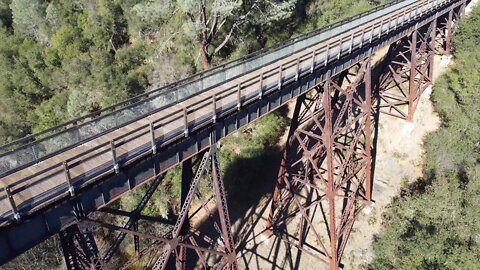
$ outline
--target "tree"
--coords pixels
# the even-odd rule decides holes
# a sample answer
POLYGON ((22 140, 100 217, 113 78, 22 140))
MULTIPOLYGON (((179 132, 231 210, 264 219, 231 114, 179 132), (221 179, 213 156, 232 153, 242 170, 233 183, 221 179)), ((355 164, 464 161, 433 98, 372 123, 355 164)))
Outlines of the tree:
POLYGON ((0 0, 0 26, 2 25, 7 27, 11 27, 12 21, 12 16, 11 11, 9 6, 11 1, 12 0, 0 0))
POLYGON ((215 0, 211 1, 203 0, 198 1, 194 0, 186 0, 178 2, 180 9, 188 18, 183 27, 184 31, 189 35, 197 40, 200 45, 200 53, 205 70, 210 66, 213 56, 225 47, 239 27, 247 21, 254 21, 259 24, 266 24, 283 19, 291 15, 295 6, 295 0, 285 1, 255 1, 225 0, 215 0), (209 47, 215 45, 214 50, 209 47))
POLYGON ((44 18, 45 6, 45 2, 41 0, 12 0, 10 6, 12 14, 14 27, 15 31, 24 36, 33 38, 38 41, 42 43, 47 43, 49 38, 47 26, 44 18))

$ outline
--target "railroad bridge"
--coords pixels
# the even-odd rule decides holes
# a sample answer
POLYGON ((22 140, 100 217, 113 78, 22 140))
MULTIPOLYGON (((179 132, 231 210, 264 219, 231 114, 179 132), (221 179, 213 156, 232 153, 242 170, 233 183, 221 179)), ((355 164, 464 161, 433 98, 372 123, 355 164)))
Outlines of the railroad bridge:
MULTIPOLYGON (((432 72, 435 54, 447 56, 451 53, 455 22, 465 13, 466 0, 406 0, 396 1, 295 38, 273 48, 263 50, 115 105, 0 147, 0 265, 58 233, 68 269, 105 268, 126 237, 134 238, 135 255, 124 265, 124 269, 149 252, 160 249, 161 253, 155 260, 154 269, 185 269, 186 265, 198 264, 201 268, 237 269, 237 247, 232 231, 217 147, 219 140, 290 102, 296 103, 272 201, 267 226, 268 231, 307 254, 325 263, 325 268, 338 269, 354 221, 361 211, 372 203, 372 179, 377 118, 381 112, 412 121, 419 97, 432 83, 432 72), (181 212, 174 220, 161 220, 141 214, 166 172, 180 163, 182 168, 181 212), (199 181, 209 181, 216 213, 210 214, 216 235, 210 236, 190 224, 192 199, 199 198, 199 181), (107 205, 148 181, 150 185, 139 204, 133 212, 110 209, 107 205), (116 238, 105 251, 99 251, 92 232, 95 227, 116 231, 116 238), (161 236, 139 230, 138 221, 151 219, 169 226, 169 231, 161 236), (95 211, 128 217, 128 223, 110 224, 91 217, 95 211), (379 59, 372 60, 385 47, 389 51, 379 59), (289 224, 296 224, 297 234, 288 232, 289 224), (307 242, 308 233, 315 241, 307 242), (141 239, 148 239, 148 245, 142 244, 141 239), (324 222, 312 222, 318 217, 324 222)), ((213 204, 202 201, 202 206, 206 211, 213 204)))

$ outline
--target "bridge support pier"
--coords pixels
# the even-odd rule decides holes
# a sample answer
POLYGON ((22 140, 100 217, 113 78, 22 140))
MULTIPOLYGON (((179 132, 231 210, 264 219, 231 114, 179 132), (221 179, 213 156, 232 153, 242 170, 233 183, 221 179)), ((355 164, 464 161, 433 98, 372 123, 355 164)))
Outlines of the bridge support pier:
POLYGON ((375 89, 379 90, 378 94, 379 108, 380 112, 412 122, 417 105, 420 97, 426 88, 432 85, 433 81, 433 76, 434 58, 436 53, 442 55, 441 66, 446 66, 450 60, 452 49, 452 37, 454 33, 454 24, 464 15, 466 2, 465 0, 463 4, 451 10, 447 13, 440 17, 436 17, 432 22, 414 30, 411 34, 391 45, 387 54, 381 65, 380 75, 378 80, 375 84, 375 89))
POLYGON ((297 248, 299 253, 309 254, 328 264, 331 269, 339 269, 340 261, 355 220, 363 208, 371 203, 371 154, 373 127, 370 60, 369 59, 349 70, 355 72, 355 76, 346 75, 343 80, 338 77, 328 78, 322 89, 317 87, 311 92, 298 98, 286 147, 280 169, 267 226, 284 241, 297 248))
POLYGON ((161 254, 154 265, 152 269, 166 269, 170 259, 174 253, 175 257, 175 263, 176 269, 184 269, 186 266, 186 255, 189 250, 194 251, 202 265, 206 269, 211 267, 205 253, 210 253, 220 258, 214 263, 213 267, 220 269, 227 267, 230 269, 236 269, 237 267, 235 247, 228 210, 225 190, 219 162, 218 152, 215 134, 213 131, 211 137, 211 147, 203 155, 196 173, 192 180, 189 179, 193 176, 191 162, 184 162, 182 170, 183 186, 188 192, 186 193, 182 192, 182 207, 178 218, 174 227, 167 237, 170 241, 165 245, 161 254), (214 192, 214 198, 217 207, 219 224, 215 221, 213 225, 215 230, 219 235, 217 239, 209 239, 199 231, 190 227, 189 218, 191 208, 194 197, 199 199, 203 209, 208 216, 214 219, 212 213, 209 209, 208 202, 204 200, 199 190, 199 185, 201 180, 206 177, 209 171, 212 180, 211 187, 214 192), (207 241, 201 246, 198 241, 207 241), (196 235, 200 239, 194 239, 196 235))
MULTIPOLYGON (((212 267, 216 269, 237 269, 235 245, 231 228, 224 185, 220 167, 215 132, 212 131, 210 139, 211 147, 195 157, 182 162, 182 184, 180 212, 175 222, 170 224, 163 224, 162 230, 168 230, 166 234, 160 236, 138 231, 138 222, 140 218, 154 220, 159 218, 141 216, 141 212, 162 179, 162 177, 158 177, 152 184, 146 194, 128 222, 122 227, 85 217, 81 222, 89 225, 93 225, 121 232, 114 243, 105 257, 105 261, 109 260, 111 256, 126 235, 132 235, 135 240, 136 255, 119 269, 126 269, 142 258, 151 257, 157 257, 153 264, 153 269, 184 269, 194 267, 196 263, 206 270, 212 267), (151 240, 149 245, 141 251, 138 247, 140 239, 147 239, 151 240), (191 225, 191 217, 198 217, 194 220, 209 222, 208 223, 191 225), (204 194, 206 189, 211 190, 213 194, 204 194), (192 209, 193 205, 202 205, 197 209, 192 209), (216 212, 211 211, 211 207, 216 207, 216 212), (195 175, 192 168, 197 168, 195 175)), ((105 210, 111 213, 122 212, 115 210, 105 210)))

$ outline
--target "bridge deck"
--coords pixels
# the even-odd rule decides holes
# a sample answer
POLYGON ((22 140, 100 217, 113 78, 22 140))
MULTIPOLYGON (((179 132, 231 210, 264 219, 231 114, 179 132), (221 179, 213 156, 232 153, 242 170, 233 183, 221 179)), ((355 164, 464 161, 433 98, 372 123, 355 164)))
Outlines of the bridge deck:
MULTIPOLYGON (((57 199, 68 196, 68 186, 67 177, 64 171, 63 162, 68 160, 68 170, 73 183, 77 183, 82 178, 81 186, 98 179, 103 175, 113 173, 112 152, 110 142, 115 141, 117 160, 122 160, 121 166, 131 161, 130 156, 141 148, 151 144, 152 137, 150 131, 150 123, 154 124, 154 138, 180 138, 185 130, 184 110, 186 109, 187 122, 190 129, 198 123, 211 122, 215 111, 219 113, 237 106, 238 100, 238 88, 243 102, 256 99, 261 91, 274 91, 280 79, 282 85, 295 80, 295 74, 301 76, 308 73, 312 66, 316 69, 344 54, 349 53, 386 33, 399 24, 409 21, 420 15, 417 8, 431 4, 431 7, 452 1, 415 1, 386 15, 349 29, 336 36, 307 48, 296 52, 280 60, 230 80, 220 85, 202 92, 172 106, 161 110, 144 118, 121 127, 96 138, 92 139, 77 147, 64 151, 57 155, 20 170, 0 179, 0 186, 9 185, 18 209, 29 206, 29 214, 57 199), (101 174, 90 177, 97 168, 101 174), (106 170, 99 170, 107 167, 111 168, 106 170)), ((6 194, 0 194, 0 222, 12 219, 12 209, 6 194)))

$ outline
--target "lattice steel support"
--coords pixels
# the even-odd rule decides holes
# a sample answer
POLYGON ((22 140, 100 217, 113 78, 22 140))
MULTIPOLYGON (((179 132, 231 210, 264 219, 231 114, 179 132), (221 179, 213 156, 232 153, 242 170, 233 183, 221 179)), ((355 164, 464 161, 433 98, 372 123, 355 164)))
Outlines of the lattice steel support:
MULTIPOLYGON (((128 229, 135 228, 135 230, 138 230, 138 222, 140 218, 141 213, 146 206, 163 179, 164 175, 158 175, 154 180, 147 190, 142 199, 136 208, 132 211, 131 215, 126 223, 125 222, 124 228, 128 229)), ((115 238, 103 257, 103 262, 107 263, 111 260, 114 255, 118 250, 121 244, 125 238, 127 234, 125 233, 119 233, 115 238)), ((140 245, 138 236, 134 236, 134 247, 137 255, 140 251, 140 245)))
POLYGON ((465 10, 467 2, 468 1, 464 1, 458 8, 452 9, 446 14, 438 19, 437 24, 437 30, 436 35, 437 47, 436 45, 437 53, 440 54, 450 56, 452 51, 452 38, 455 31, 454 24, 465 14, 465 10))
POLYGON ((344 80, 338 77, 328 78, 323 88, 317 88, 306 96, 298 98, 292 121, 287 145, 283 157, 267 226, 272 228, 275 234, 304 253, 315 257, 329 265, 331 269, 338 269, 345 246, 355 220, 360 213, 362 208, 371 202, 371 166, 372 128, 373 122, 371 86, 371 71, 370 62, 367 58, 361 65, 352 67, 353 75, 347 75, 344 80))
MULTIPOLYGON (((165 269, 174 253, 176 269, 185 269, 186 255, 188 249, 193 250, 197 255, 199 260, 206 269, 210 267, 204 253, 211 253, 221 258, 212 266, 219 269, 236 269, 237 267, 235 248, 228 210, 226 196, 218 158, 215 133, 212 131, 211 140, 211 147, 203 156, 196 174, 191 181, 188 192, 182 199, 182 209, 175 225, 170 235, 167 236, 168 242, 164 247, 162 252, 152 269, 165 269), (212 214, 208 207, 207 203, 203 201, 198 189, 200 180, 205 177, 207 172, 209 172, 212 180, 212 187, 217 208, 220 226, 215 222, 214 226, 220 237, 215 241, 203 237, 207 245, 201 246, 194 236, 200 236, 200 232, 190 228, 188 222, 190 209, 194 196, 198 196, 202 203, 203 208, 211 218, 212 214)), ((187 167, 183 168, 184 181, 190 177, 191 164, 183 164, 187 167)))
MULTIPOLYGON (((181 202, 182 207, 187 201, 190 186, 194 176, 193 173, 192 163, 192 159, 188 159, 182 163, 182 179, 181 202)), ((177 270, 182 270, 186 269, 187 251, 186 247, 180 246, 179 249, 175 264, 177 270)), ((180 230, 180 234, 184 237, 187 236, 190 229, 190 222, 188 214, 180 230)))
POLYGON ((419 98, 425 89, 432 84, 433 74, 433 67, 435 51, 435 44, 437 29, 437 21, 436 19, 429 24, 413 31, 410 35, 391 45, 383 63, 383 69, 376 86, 378 90, 380 112, 397 117, 405 119, 408 121, 413 121, 414 113, 418 103, 419 98))
POLYGON ((66 263, 67 269, 71 270, 88 269, 102 269, 102 263, 99 257, 99 253, 93 234, 89 228, 80 228, 78 224, 74 224, 59 233, 60 240, 66 263))
MULTIPOLYGON (((156 217, 141 216, 141 211, 158 185, 156 181, 152 184, 137 209, 130 216, 129 222, 122 227, 86 217, 81 220, 82 224, 101 227, 120 232, 121 242, 126 234, 133 236, 135 240, 136 255, 119 269, 127 269, 143 258, 143 264, 149 266, 149 258, 156 257, 152 264, 154 269, 187 269, 198 264, 205 269, 237 269, 235 245, 231 228, 224 185, 219 163, 215 131, 211 132, 211 147, 199 155, 197 161, 198 168, 194 175, 192 168, 197 166, 192 163, 195 158, 184 161, 182 165, 182 179, 181 210, 175 223, 168 228, 168 233, 160 236, 138 231, 137 221, 141 219, 155 221, 159 221, 164 225, 169 225, 169 221, 156 217), (200 220, 206 217, 213 225, 206 232, 202 232, 198 225, 192 225, 190 219, 199 214, 200 220), (208 194, 201 194, 200 183, 213 192, 208 200, 208 194), (147 239, 149 243, 143 250, 139 250, 139 239, 147 239), (201 205, 201 209, 192 210, 192 203, 195 198, 201 205), (217 212, 211 211, 212 206, 216 208, 217 212), (160 256, 154 255, 160 251, 160 256)), ((106 213, 121 214, 125 211, 113 210, 107 210, 106 213)))

